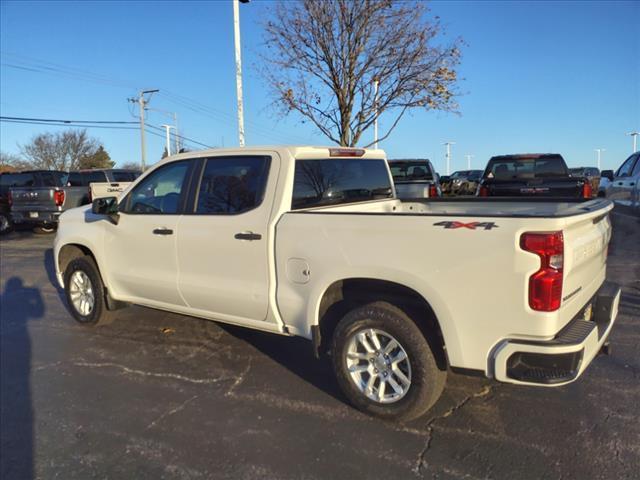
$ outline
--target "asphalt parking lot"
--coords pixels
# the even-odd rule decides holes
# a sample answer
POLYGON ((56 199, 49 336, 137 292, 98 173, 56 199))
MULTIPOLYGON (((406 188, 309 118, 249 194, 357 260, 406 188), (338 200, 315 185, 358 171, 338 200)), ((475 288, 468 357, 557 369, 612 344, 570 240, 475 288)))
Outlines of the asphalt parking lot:
POLYGON ((450 374, 444 395, 428 416, 405 425, 386 423, 363 415, 346 404, 326 363, 316 362, 306 341, 261 333, 137 307, 121 310, 112 324, 91 329, 74 323, 54 282, 51 237, 16 231, 1 239, 1 475, 2 479, 109 478, 154 479, 263 478, 276 479, 435 478, 496 479, 639 478, 640 472, 640 218, 614 212, 614 233, 607 278, 624 286, 620 313, 612 334, 613 354, 599 358, 576 384, 551 390, 503 385, 480 379, 450 374))

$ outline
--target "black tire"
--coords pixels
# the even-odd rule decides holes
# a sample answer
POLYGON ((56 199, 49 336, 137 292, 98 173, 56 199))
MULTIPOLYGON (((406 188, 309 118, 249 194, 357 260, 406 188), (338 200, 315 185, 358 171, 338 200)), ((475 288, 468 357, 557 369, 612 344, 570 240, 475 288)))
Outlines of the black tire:
POLYGON ((402 310, 386 302, 374 302, 354 309, 347 313, 338 324, 334 333, 332 346, 333 366, 339 385, 346 396, 355 407, 368 414, 385 419, 406 421, 417 418, 427 412, 438 400, 444 388, 446 380, 446 371, 439 370, 433 353, 425 336, 413 320, 402 310), (356 334, 367 329, 376 329, 389 335, 399 342, 406 353, 410 363, 411 379, 410 385, 402 397, 392 403, 383 403, 368 398, 356 385, 347 367, 347 354, 351 340, 356 334))
POLYGON ((0 213, 0 234, 4 234, 9 233, 12 229, 12 223, 10 218, 8 214, 0 213))
POLYGON ((56 229, 56 227, 52 225, 50 226, 38 226, 33 228, 34 233, 43 235, 46 234, 50 234, 55 233, 56 229))
POLYGON ((79 323, 87 325, 100 325, 109 323, 113 320, 112 313, 107 308, 104 286, 95 261, 89 256, 85 256, 74 259, 70 262, 64 274, 64 278, 65 294, 70 312, 79 323), (72 276, 76 272, 83 272, 88 278, 93 294, 94 301, 93 306, 89 312, 84 314, 76 308, 71 298, 72 290, 71 286, 72 276))

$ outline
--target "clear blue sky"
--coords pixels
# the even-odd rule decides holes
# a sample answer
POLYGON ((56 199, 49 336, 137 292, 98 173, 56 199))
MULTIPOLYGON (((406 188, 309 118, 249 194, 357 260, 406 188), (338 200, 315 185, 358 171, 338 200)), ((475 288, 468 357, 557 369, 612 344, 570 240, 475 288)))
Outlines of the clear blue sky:
MULTIPOLYGON (((452 170, 466 168, 465 154, 473 154, 473 167, 482 168, 491 155, 520 152, 560 152, 572 166, 595 165, 595 148, 605 148, 603 168, 616 168, 631 152, 631 139, 624 133, 640 129, 640 2, 468 2, 432 2, 432 14, 441 16, 450 37, 462 36, 468 44, 463 51, 460 116, 435 112, 417 112, 403 119, 395 133, 381 145, 391 157, 428 157, 444 173, 444 141, 454 141, 452 170)), ((182 134, 210 145, 236 145, 234 54, 231 3, 223 0, 214 2, 89 2, 1 2, 1 38, 0 109, 3 116, 12 116, 82 120, 132 120, 126 100, 140 88, 156 88, 193 99, 207 107, 205 116, 164 94, 153 97, 151 107, 178 112, 182 134), (65 73, 46 69, 52 65, 65 73)), ((297 118, 278 119, 271 114, 266 88, 255 68, 261 46, 261 22, 265 17, 269 2, 257 0, 241 6, 247 144, 297 143, 328 144, 327 140, 297 118)), ((91 130, 91 134, 102 141, 115 160, 121 163, 140 160, 139 132, 135 130, 91 130)), ((0 149, 14 153, 36 133, 56 130, 60 127, 1 123, 0 149)), ((163 151, 163 138, 148 136, 148 162, 156 161, 163 151)), ((150 122, 157 125, 171 121, 158 112, 150 112, 150 122)), ((392 120, 389 114, 381 118, 382 130, 392 120)))

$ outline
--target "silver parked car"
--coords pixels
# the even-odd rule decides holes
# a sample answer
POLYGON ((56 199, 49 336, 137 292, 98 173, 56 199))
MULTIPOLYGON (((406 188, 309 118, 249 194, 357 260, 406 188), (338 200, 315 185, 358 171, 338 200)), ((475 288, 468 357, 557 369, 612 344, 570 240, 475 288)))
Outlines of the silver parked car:
POLYGON ((636 152, 629 157, 625 161, 614 173, 611 169, 602 171, 602 177, 608 179, 609 183, 603 190, 605 197, 619 204, 636 208, 640 208, 640 152, 636 152))

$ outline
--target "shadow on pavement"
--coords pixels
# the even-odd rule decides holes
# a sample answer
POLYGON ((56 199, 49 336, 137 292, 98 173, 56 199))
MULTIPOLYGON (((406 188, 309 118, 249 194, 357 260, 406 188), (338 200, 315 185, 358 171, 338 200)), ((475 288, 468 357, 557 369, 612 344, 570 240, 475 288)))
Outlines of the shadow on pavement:
POLYGON ((30 384, 31 360, 31 344, 27 323, 43 317, 45 309, 39 289, 24 286, 21 278, 12 277, 6 281, 4 290, 0 296, 0 365, 2 369, 0 379, 0 421, 1 425, 0 440, 0 478, 33 479, 33 443, 34 435, 33 412, 30 384))
POLYGON ((298 337, 289 337, 266 333, 222 323, 217 324, 233 337, 248 343, 265 355, 269 357, 302 379, 329 395, 342 402, 346 401, 339 389, 333 374, 330 359, 326 358, 316 359, 313 353, 311 341, 298 337))

